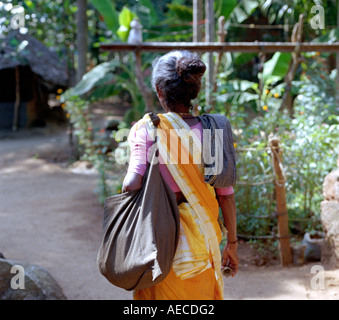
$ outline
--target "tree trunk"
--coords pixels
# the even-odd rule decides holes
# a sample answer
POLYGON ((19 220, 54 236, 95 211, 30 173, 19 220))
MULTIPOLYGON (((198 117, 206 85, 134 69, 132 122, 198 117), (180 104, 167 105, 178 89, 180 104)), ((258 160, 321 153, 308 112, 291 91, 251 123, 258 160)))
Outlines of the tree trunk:
POLYGON ((77 0, 78 11, 77 12, 77 51, 78 55, 77 80, 78 83, 81 79, 86 72, 87 62, 88 38, 88 30, 87 7, 87 0, 77 0))

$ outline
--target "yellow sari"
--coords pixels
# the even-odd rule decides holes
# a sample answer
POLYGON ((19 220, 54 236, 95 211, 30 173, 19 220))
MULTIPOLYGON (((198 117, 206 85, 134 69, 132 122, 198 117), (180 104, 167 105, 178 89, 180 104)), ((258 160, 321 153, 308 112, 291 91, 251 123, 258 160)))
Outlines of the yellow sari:
MULTIPOLYGON (((191 131, 190 127, 186 124, 178 114, 172 112, 158 116, 161 120, 157 131, 159 152, 162 159, 170 160, 166 164, 171 174, 188 202, 179 205, 180 217, 180 233, 178 246, 171 271, 164 281, 150 288, 134 291, 134 300, 223 300, 223 281, 221 273, 221 256, 219 246, 222 236, 218 220, 219 206, 215 196, 214 188, 204 182, 202 168, 194 160, 201 156, 201 141, 191 131), (172 143, 174 134, 177 143, 172 143)), ((148 115, 140 121, 150 123, 148 115)))

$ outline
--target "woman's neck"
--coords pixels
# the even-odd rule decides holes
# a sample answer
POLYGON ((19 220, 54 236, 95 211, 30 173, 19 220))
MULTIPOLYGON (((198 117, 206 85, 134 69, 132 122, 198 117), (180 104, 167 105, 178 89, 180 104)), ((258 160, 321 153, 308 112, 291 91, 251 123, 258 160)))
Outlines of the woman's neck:
POLYGON ((186 114, 190 112, 190 106, 180 105, 176 105, 175 107, 167 108, 169 112, 170 111, 178 113, 182 113, 186 114))

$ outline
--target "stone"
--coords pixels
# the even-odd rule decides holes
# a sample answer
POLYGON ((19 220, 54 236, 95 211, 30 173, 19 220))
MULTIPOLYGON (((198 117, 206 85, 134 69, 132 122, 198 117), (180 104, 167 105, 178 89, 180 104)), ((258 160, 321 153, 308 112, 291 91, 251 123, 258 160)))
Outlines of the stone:
POLYGON ((322 249, 322 263, 331 267, 335 268, 339 268, 339 202, 335 201, 323 201, 321 205, 321 219, 325 236, 324 245, 322 249))
POLYGON ((339 169, 337 169, 329 174, 325 179, 324 182, 324 196, 325 200, 334 200, 339 201, 339 169))
MULTIPOLYGON (((321 204, 321 218, 323 229, 325 234, 324 245, 322 249, 322 263, 331 267, 335 268, 339 268, 339 168, 331 172, 325 179, 323 187, 324 191, 324 196, 325 200, 321 204)), ((339 156, 337 163, 339 167, 339 156)))
POLYGON ((304 257, 305 261, 310 262, 321 261, 323 242, 324 244, 324 239, 322 238, 317 238, 313 239, 310 234, 311 233, 306 233, 302 242, 302 243, 305 247, 304 253, 304 257))
POLYGON ((0 300, 65 300, 67 299, 64 294, 62 289, 52 276, 51 276, 47 270, 40 266, 11 260, 0 259, 0 300))

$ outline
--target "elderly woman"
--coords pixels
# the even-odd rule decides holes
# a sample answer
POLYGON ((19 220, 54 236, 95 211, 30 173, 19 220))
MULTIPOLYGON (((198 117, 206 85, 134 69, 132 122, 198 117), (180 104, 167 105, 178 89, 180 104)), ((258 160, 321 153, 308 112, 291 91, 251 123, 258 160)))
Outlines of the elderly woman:
MULTIPOLYGON (((150 136, 149 123, 157 120, 158 138, 157 142, 160 156, 160 171, 164 179, 176 195, 180 216, 180 231, 179 242, 173 262, 172 269, 164 281, 152 287, 134 292, 134 299, 139 300, 219 300, 223 299, 223 287, 222 268, 228 267, 232 269, 232 277, 237 273, 238 267, 236 224, 236 212, 233 185, 227 185, 229 170, 225 170, 211 179, 206 178, 205 168, 203 164, 192 160, 203 156, 202 143, 204 135, 203 130, 208 122, 204 117, 195 117, 190 113, 191 101, 197 97, 201 88, 201 80, 206 70, 206 66, 198 56, 186 51, 173 51, 154 61, 153 65, 152 84, 157 93, 160 102, 165 112, 154 119, 147 115, 132 128, 129 138, 131 149, 130 163, 123 187, 124 191, 136 190, 141 188, 142 182, 147 166, 147 154, 154 141, 150 136), (227 242, 221 257, 219 246, 222 237, 222 228, 219 223, 219 207, 221 209, 225 226, 227 230, 227 242), (176 141, 175 146, 168 144, 168 141, 176 141), (167 161, 163 159, 178 159, 179 161, 167 161), (217 178, 221 178, 219 184, 215 183, 217 178), (184 154, 187 161, 183 161, 184 154), (175 135, 179 132, 184 133, 175 135)), ((225 116, 218 116, 219 127, 226 129, 228 122, 225 116)), ((227 156, 227 148, 233 153, 229 143, 224 148, 227 156)))

